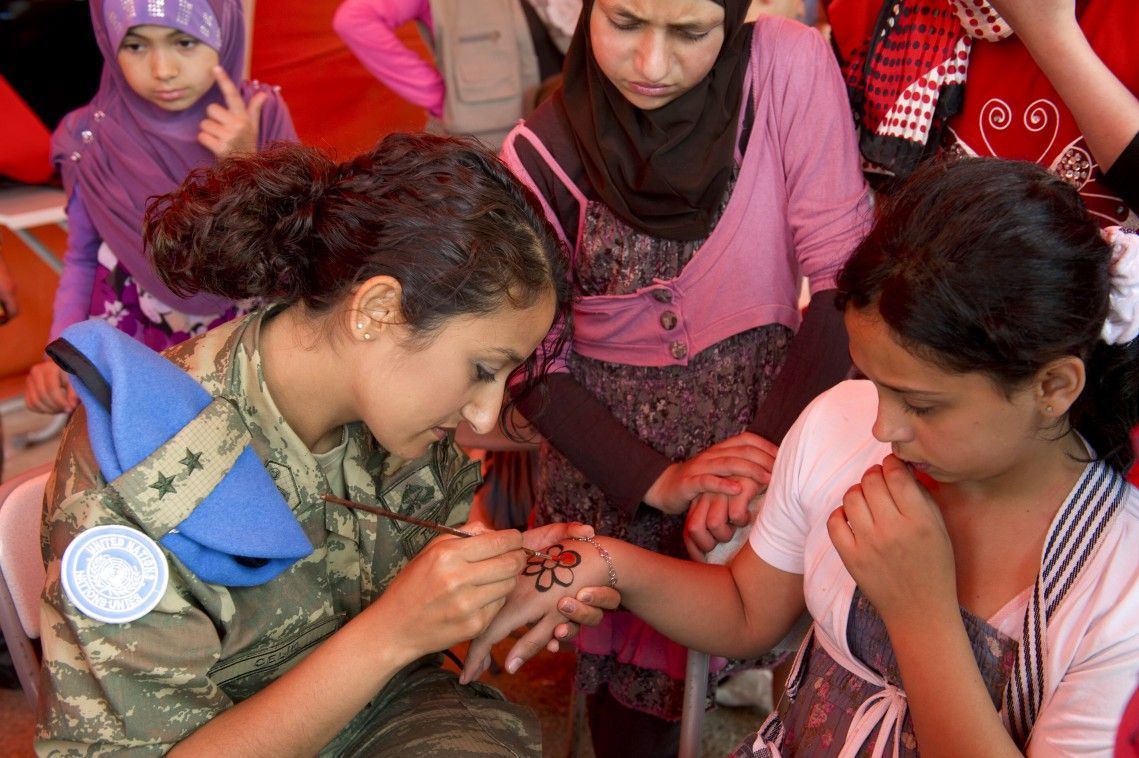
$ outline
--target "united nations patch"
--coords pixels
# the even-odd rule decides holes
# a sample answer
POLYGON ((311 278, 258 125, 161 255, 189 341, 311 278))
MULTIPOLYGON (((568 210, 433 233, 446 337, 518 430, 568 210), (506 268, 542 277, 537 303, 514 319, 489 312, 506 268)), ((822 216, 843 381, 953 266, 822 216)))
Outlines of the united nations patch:
POLYGON ((61 568, 61 580, 66 596, 85 615, 105 623, 126 623, 142 617, 155 607, 166 590, 168 579, 168 568, 165 557, 156 543, 149 537, 136 529, 120 525, 103 525, 91 528, 79 534, 64 551, 61 568))

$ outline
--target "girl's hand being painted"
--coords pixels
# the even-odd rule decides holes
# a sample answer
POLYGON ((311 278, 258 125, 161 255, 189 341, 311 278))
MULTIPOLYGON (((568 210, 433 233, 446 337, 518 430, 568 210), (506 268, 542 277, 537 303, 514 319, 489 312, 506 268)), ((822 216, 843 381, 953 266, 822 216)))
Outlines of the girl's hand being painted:
POLYGON ((246 105, 240 92, 221 66, 215 66, 213 72, 224 99, 224 105, 212 102, 206 109, 207 116, 201 123, 198 141, 220 159, 239 152, 255 152, 257 145, 261 110, 268 96, 267 92, 257 92, 246 105))
POLYGON ((491 647, 520 626, 532 625, 512 647, 507 656, 506 668, 509 673, 516 673, 523 663, 558 640, 557 631, 569 617, 582 610, 583 605, 594 608, 615 608, 620 602, 619 593, 607 587, 608 569, 598 550, 589 543, 562 538, 558 543, 545 545, 541 548, 551 555, 551 559, 530 557, 505 605, 482 634, 472 640, 460 680, 464 684, 478 678, 488 667, 491 647))
POLYGON ((945 604, 952 604, 954 614, 958 606, 954 558, 950 539, 939 509, 928 493, 899 458, 889 454, 882 464, 868 469, 860 482, 846 492, 842 505, 831 514, 827 524, 829 535, 844 564, 858 586, 873 604, 889 627, 893 620, 920 620, 932 617, 934 608, 944 611, 945 604))

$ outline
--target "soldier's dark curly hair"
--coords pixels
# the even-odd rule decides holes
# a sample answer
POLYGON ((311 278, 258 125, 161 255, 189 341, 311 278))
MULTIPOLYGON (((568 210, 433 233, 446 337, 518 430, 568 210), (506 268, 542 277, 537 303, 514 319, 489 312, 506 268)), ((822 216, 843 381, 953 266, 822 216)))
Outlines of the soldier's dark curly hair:
MULTIPOLYGON (((149 203, 145 224, 148 255, 165 283, 179 295, 208 292, 236 300, 250 298, 289 304, 301 301, 314 314, 329 312, 360 283, 375 275, 391 275, 402 286, 401 310, 413 337, 426 340, 450 318, 463 315, 487 315, 505 304, 527 308, 547 292, 555 293, 562 340, 569 329, 571 291, 563 269, 562 245, 530 192, 519 183, 495 155, 474 140, 421 134, 392 134, 363 155, 338 163, 312 147, 282 143, 255 154, 237 155, 191 173, 178 189, 149 203)), ((520 369, 530 383, 546 370, 546 361, 529 361, 520 369)))

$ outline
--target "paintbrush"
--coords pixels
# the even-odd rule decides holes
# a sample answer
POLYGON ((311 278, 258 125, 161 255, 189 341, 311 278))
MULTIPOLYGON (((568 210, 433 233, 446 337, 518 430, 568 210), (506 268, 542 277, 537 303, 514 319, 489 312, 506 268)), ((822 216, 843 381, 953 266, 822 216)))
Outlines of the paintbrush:
MULTIPOLYGON (((329 494, 320 496, 323 500, 350 508, 359 510, 395 520, 427 528, 443 533, 463 538, 471 537, 477 535, 450 526, 402 514, 377 506, 368 505, 358 502, 337 497, 329 494)), ((557 560, 551 556, 542 552, 523 547, 522 550, 528 555, 549 560, 557 560)))

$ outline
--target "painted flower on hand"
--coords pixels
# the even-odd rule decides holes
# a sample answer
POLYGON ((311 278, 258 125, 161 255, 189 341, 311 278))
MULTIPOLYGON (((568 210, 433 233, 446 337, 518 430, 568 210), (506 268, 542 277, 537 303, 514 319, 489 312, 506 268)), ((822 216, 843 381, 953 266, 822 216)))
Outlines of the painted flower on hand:
POLYGON ((535 585, 536 589, 541 592, 550 591, 556 584, 567 588, 574 582, 574 573, 573 569, 581 563, 581 555, 576 551, 564 549, 561 544, 556 544, 547 548, 544 552, 551 557, 530 556, 522 573, 525 576, 536 576, 535 585))

